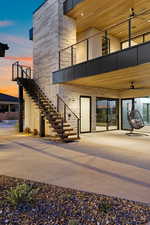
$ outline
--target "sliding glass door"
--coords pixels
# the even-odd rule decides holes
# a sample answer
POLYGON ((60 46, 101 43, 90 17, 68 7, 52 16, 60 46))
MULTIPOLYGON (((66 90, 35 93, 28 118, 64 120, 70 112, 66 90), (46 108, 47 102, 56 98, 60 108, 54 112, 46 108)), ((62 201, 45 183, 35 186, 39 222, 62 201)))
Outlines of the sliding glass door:
POLYGON ((115 129, 118 129, 118 110, 119 112, 118 100, 114 99, 108 99, 96 98, 96 131, 117 130, 115 129))
POLYGON ((139 111, 143 119, 145 125, 144 129, 149 132, 150 132, 150 97, 141 97, 141 98, 123 99, 122 102, 122 128, 123 130, 127 130, 131 129, 131 127, 128 121, 128 112, 130 112, 132 108, 133 108, 139 111))
POLYGON ((150 97, 144 97, 142 98, 135 98, 134 101, 135 108, 139 111, 144 121, 145 126, 150 126, 150 97))
POLYGON ((104 99, 97 98, 96 101, 96 131, 103 131, 107 130, 107 101, 108 100, 104 99))
POLYGON ((118 118, 119 112, 118 114, 119 110, 119 104, 117 100, 109 100, 111 99, 107 100, 108 104, 108 130, 114 130, 118 129, 118 118))
POLYGON ((134 106, 134 99, 125 99, 123 100, 122 101, 122 129, 125 130, 130 130, 131 128, 131 127, 128 121, 128 114, 134 106))

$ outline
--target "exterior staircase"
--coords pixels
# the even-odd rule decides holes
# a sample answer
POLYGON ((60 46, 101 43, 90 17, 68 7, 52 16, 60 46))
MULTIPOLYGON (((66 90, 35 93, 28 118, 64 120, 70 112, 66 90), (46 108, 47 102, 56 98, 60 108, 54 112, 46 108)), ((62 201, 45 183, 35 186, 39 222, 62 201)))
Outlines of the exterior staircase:
POLYGON ((51 128, 52 127, 56 134, 55 136, 56 140, 61 140, 65 142, 76 141, 74 140, 79 140, 80 138, 79 134, 80 120, 76 114, 67 106, 61 97, 57 95, 57 106, 55 106, 45 94, 39 86, 35 81, 35 80, 31 78, 31 68, 29 67, 25 67, 17 62, 12 65, 12 80, 17 82, 18 85, 23 87, 24 90, 37 106, 39 108, 41 116, 45 118, 45 119, 51 128), (71 125, 67 120, 67 112, 69 112, 69 116, 70 115, 74 116, 76 122, 76 126, 74 129, 71 125), (62 106, 63 104, 63 112, 60 111, 60 102, 62 106))

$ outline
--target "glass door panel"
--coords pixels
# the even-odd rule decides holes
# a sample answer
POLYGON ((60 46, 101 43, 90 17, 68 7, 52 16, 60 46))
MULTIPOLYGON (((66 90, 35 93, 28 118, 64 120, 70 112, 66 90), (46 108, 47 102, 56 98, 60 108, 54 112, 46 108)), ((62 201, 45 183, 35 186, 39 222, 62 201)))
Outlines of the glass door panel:
POLYGON ((107 100, 104 99, 96 98, 96 131, 103 131, 107 130, 107 100))
POLYGON ((100 131, 113 130, 118 129, 118 117, 119 107, 118 100, 112 99, 108 99, 96 98, 96 131, 100 131))
POLYGON ((131 127, 128 121, 128 112, 131 111, 131 110, 133 106, 133 99, 125 99, 123 100, 122 101, 122 129, 126 130, 130 130, 131 128, 131 127))
POLYGON ((80 99, 80 106, 81 114, 80 112, 81 126, 81 133, 84 133, 91 132, 91 98, 87 96, 83 97, 85 96, 81 96, 80 99))
POLYGON ((118 129, 118 101, 116 100, 108 100, 108 130, 111 130, 118 129))
POLYGON ((134 101, 135 109, 137 109, 140 113, 144 121, 145 126, 150 126, 150 97, 144 97, 140 98, 135 98, 134 101))

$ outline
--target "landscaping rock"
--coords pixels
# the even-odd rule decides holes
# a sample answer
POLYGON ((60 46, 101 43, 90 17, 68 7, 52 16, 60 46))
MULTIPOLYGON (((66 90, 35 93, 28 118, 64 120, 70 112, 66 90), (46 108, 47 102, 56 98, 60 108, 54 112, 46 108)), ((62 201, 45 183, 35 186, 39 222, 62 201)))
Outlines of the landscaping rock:
POLYGON ((135 202, 124 199, 97 194, 74 190, 69 188, 64 188, 60 187, 27 180, 12 178, 10 177, 0 176, 0 225, 5 225, 3 224, 12 225, 108 225, 140 225, 145 224, 149 225, 150 217, 150 207, 145 204, 135 202), (33 202, 30 207, 25 207, 26 210, 22 210, 20 207, 16 208, 13 206, 6 200, 7 192, 11 187, 15 188, 19 184, 23 184, 25 183, 30 185, 34 188, 40 190, 36 194, 33 202))

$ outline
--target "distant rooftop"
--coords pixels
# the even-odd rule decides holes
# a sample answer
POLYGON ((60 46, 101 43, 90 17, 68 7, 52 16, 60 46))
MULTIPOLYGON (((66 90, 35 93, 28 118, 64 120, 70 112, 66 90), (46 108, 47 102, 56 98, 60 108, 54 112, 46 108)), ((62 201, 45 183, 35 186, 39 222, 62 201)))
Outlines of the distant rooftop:
POLYGON ((14 102, 18 102, 18 98, 13 96, 8 95, 0 93, 0 103, 1 101, 14 102))

